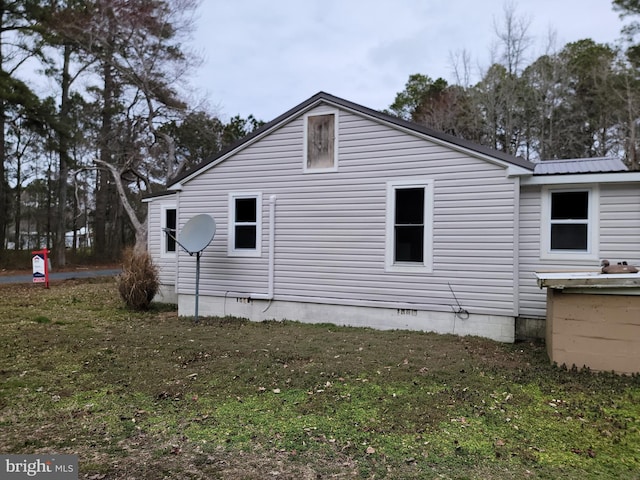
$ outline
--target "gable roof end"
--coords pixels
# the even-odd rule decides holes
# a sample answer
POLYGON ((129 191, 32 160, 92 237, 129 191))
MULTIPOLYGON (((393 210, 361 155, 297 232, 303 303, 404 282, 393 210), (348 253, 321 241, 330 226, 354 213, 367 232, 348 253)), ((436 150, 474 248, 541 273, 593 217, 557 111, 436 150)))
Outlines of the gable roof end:
POLYGON ((535 164, 520 157, 516 157, 433 129, 375 110, 323 92, 320 92, 267 123, 242 139, 214 156, 205 160, 173 179, 167 186, 169 187, 195 174, 200 170, 235 151, 249 144, 257 138, 276 128, 293 117, 297 116, 312 108, 317 104, 324 102, 349 110, 353 111, 385 123, 393 125, 461 148, 500 160, 512 165, 520 167, 533 172, 535 164))

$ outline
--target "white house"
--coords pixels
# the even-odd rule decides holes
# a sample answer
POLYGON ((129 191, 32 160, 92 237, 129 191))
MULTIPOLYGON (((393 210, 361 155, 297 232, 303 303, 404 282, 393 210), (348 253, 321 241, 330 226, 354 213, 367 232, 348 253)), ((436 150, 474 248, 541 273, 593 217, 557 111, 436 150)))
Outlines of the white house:
POLYGON ((201 256, 200 315, 234 315, 254 320, 286 319, 391 329, 414 329, 447 333, 479 335, 507 342, 515 340, 516 326, 545 318, 545 291, 539 289, 533 272, 548 270, 598 270, 602 258, 640 264, 640 172, 628 172, 621 162, 605 159, 557 161, 536 164, 387 115, 321 92, 273 120, 234 146, 179 177, 161 194, 148 198, 149 249, 160 268, 163 300, 178 303, 179 315, 194 315, 195 261, 162 232, 166 227, 179 231, 196 214, 209 214, 217 223, 217 234, 201 256))

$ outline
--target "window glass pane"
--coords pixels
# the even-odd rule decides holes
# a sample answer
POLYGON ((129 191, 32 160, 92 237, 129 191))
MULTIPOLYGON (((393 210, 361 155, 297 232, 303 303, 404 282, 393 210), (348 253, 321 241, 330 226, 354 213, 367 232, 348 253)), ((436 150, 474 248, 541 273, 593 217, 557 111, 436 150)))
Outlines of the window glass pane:
POLYGON ((424 222, 424 188, 400 188, 396 189, 395 216, 395 225, 401 225, 413 224, 422 225, 424 222))
POLYGON ((240 226, 235 226, 235 249, 256 249, 256 226, 248 225, 244 225, 240 226))
POLYGON ((574 192, 552 192, 551 220, 576 219, 588 219, 588 191, 576 191, 574 192))
POLYGON ((307 116, 308 125, 307 136, 307 168, 330 168, 334 166, 335 118, 335 114, 329 114, 325 115, 307 116))
POLYGON ((423 226, 395 226, 395 262, 423 262, 424 258, 423 252, 424 232, 423 226))
POLYGON ((551 224, 551 250, 578 250, 587 251, 587 240, 588 226, 585 224, 551 224))
MULTIPOLYGON (((166 228, 171 230, 171 233, 174 238, 176 235, 176 209, 168 209, 164 211, 166 216, 165 220, 165 224, 166 228)), ((176 252, 176 240, 167 234, 166 247, 167 252, 176 252)))
POLYGON ((256 222, 256 198, 237 198, 235 208, 235 222, 256 222))

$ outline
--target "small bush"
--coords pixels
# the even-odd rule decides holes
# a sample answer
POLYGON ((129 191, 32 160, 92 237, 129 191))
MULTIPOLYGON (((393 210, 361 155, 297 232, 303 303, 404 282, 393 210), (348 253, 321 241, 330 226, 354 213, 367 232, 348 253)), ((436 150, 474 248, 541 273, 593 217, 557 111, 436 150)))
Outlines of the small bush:
POLYGON ((149 309, 150 304, 159 289, 158 270, 148 252, 136 252, 132 249, 127 249, 123 254, 123 272, 118 278, 118 286, 120 295, 128 307, 134 310, 145 310, 149 309))

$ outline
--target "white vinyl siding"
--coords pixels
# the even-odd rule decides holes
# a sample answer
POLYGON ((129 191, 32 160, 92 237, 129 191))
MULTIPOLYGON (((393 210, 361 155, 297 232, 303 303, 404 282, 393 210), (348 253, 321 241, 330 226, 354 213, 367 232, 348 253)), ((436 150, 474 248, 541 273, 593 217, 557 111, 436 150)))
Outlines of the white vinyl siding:
MULTIPOLYGON (((598 188, 598 201, 594 203, 599 226, 596 231, 596 239, 598 246, 598 255, 592 258, 569 254, 557 259, 545 257, 541 248, 542 211, 543 187, 535 186, 527 186, 522 188, 520 204, 520 315, 524 317, 541 318, 546 317, 546 290, 538 288, 534 272, 575 271, 599 271, 601 259, 607 259, 614 263, 625 260, 634 265, 640 264, 640 191, 637 185, 609 184, 601 184, 598 188)), ((589 186, 553 186, 558 189, 576 188, 584 190, 589 186)))
POLYGON ((601 259, 607 259, 612 262, 625 261, 636 266, 640 266, 640 185, 610 185, 600 188, 600 231, 599 246, 601 259))
MULTIPOLYGON (((512 315, 514 311, 514 180, 507 177, 504 168, 341 109, 336 119, 339 125, 336 148, 339 153, 339 171, 308 176, 300 167, 304 154, 305 115, 301 115, 184 184, 181 199, 179 224, 199 213, 210 213, 219 222, 216 237, 204 253, 202 260, 201 295, 223 295, 227 292, 264 293, 268 283, 268 255, 255 258, 229 257, 227 253, 229 231, 228 212, 229 192, 250 191, 277 196, 275 219, 275 297, 281 299, 343 304, 400 305, 415 308, 448 312, 456 305, 451 288, 463 307, 472 313, 512 315), (387 183, 390 177, 401 182, 424 178, 433 181, 432 273, 428 275, 386 271, 387 183)), ((180 292, 192 293, 195 264, 188 256, 180 255, 180 292)), ((267 229, 262 229, 260 246, 266 251, 268 243, 267 229)), ((327 113, 326 107, 312 110, 308 114, 327 113)), ((268 213, 263 211, 261 221, 268 222, 268 213)))
POLYGON ((165 253, 166 245, 164 238, 166 236, 162 230, 166 224, 166 209, 176 209, 176 202, 171 195, 171 200, 166 200, 164 197, 153 199, 147 203, 148 213, 148 231, 150 232, 148 236, 148 251, 152 254, 154 262, 158 268, 159 276, 159 281, 161 285, 173 286, 176 282, 176 264, 177 258, 175 252, 165 253))

